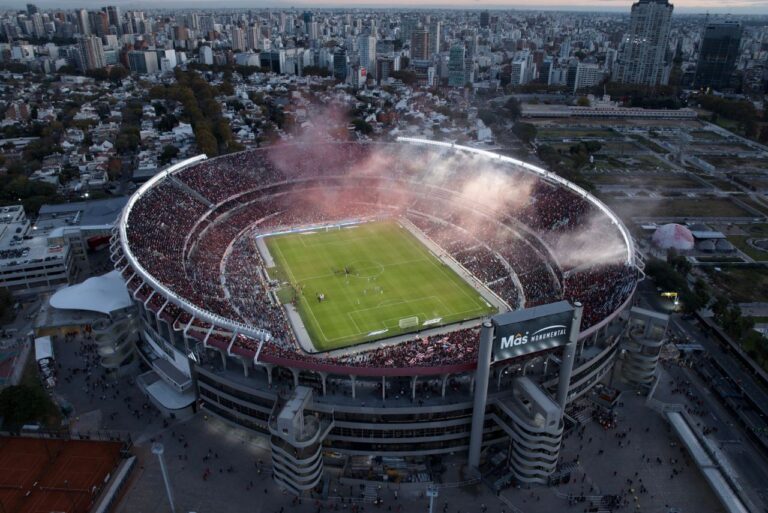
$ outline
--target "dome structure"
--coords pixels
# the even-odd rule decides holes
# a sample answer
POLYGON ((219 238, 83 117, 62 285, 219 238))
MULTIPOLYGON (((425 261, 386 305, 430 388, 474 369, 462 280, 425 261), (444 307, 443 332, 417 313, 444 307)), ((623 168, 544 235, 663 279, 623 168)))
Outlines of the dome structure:
POLYGON ((671 223, 660 226, 654 233, 652 237, 652 242, 658 247, 662 249, 674 249, 684 251, 690 250, 694 248, 694 238, 690 230, 686 227, 679 224, 671 223))

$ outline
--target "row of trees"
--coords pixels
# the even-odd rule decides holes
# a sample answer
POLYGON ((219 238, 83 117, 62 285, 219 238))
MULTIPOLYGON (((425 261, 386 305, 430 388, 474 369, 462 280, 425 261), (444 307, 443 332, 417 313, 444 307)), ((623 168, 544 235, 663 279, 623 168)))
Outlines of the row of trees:
POLYGON ((229 123, 222 115, 220 106, 215 97, 220 94, 229 94, 233 93, 231 83, 225 80, 224 84, 218 89, 212 86, 198 73, 194 71, 183 71, 179 69, 175 70, 176 83, 168 86, 155 86, 150 91, 150 98, 178 101, 183 106, 184 115, 193 127, 199 151, 211 156, 242 150, 242 146, 234 140, 229 123))
MULTIPOLYGON (((752 138, 758 136, 760 115, 752 102, 745 100, 732 100, 712 95, 703 95, 697 98, 697 99, 702 108, 712 112, 712 122, 717 122, 720 117, 731 120, 736 122, 738 129, 743 132, 746 137, 752 138)), ((768 138, 768 132, 765 137, 768 138)))
POLYGON ((721 294, 716 295, 713 300, 711 290, 705 281, 699 277, 691 287, 686 277, 692 268, 691 263, 684 257, 670 250, 666 261, 655 259, 648 261, 645 268, 646 274, 651 277, 658 286, 665 290, 678 292, 683 312, 692 313, 710 304, 716 322, 725 332, 741 345, 751 358, 764 368, 768 368, 768 345, 762 335, 754 330, 754 320, 742 314, 740 307, 721 294))

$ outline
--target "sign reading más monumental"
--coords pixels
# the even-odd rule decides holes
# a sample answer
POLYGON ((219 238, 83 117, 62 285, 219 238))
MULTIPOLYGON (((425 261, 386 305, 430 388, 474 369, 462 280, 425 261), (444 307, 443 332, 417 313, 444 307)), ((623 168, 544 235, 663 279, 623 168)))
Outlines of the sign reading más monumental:
POLYGON ((560 302, 509 312, 495 316, 491 320, 494 327, 494 335, 492 351, 492 361, 500 361, 561 346, 567 344, 569 340, 574 309, 566 300, 560 302))

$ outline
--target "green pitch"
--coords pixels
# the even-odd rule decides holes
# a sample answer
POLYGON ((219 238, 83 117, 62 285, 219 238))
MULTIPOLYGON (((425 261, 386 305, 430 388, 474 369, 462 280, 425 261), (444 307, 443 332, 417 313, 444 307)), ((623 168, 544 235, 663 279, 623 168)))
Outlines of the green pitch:
POLYGON ((317 351, 325 351, 479 317, 497 312, 469 284, 439 260, 407 230, 393 222, 380 222, 317 231, 268 237, 265 241, 277 267, 269 270, 270 275, 286 281, 280 296, 283 301, 293 301, 317 351))

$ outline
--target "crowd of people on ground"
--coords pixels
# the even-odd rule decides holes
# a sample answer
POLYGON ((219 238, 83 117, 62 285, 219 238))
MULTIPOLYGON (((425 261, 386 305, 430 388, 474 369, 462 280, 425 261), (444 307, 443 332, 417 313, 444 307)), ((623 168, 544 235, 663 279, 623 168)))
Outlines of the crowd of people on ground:
MULTIPOLYGON (((271 291, 254 236, 279 227, 319 224, 336 220, 388 215, 403 215, 513 309, 565 299, 584 303, 582 331, 600 322, 626 301, 636 282, 635 269, 621 261, 602 261, 576 267, 561 264, 548 248, 557 238, 581 228, 596 212, 593 204, 568 189, 527 177, 527 197, 490 216, 451 203, 455 194, 466 194, 473 176, 443 162, 450 151, 408 149, 407 159, 395 147, 354 144, 332 144, 294 150, 284 147, 239 153, 208 160, 176 172, 173 179, 159 182, 134 204, 126 227, 133 255, 150 274, 185 301, 218 315, 267 330, 273 336, 260 353, 264 357, 363 366, 438 366, 472 362, 476 358, 477 336, 473 329, 435 337, 414 339, 400 344, 340 357, 306 356, 298 347, 284 311, 271 291)), ((137 279, 131 279, 128 289, 155 311, 179 331, 180 308, 167 304, 164 297, 137 279)), ((196 320, 191 333, 211 345, 231 347, 255 354, 260 342, 221 333, 196 320)), ((477 156, 453 156, 465 165, 477 164, 477 156)), ((618 237, 605 226, 607 233, 595 234, 595 238, 618 237)), ((126 268, 123 275, 129 279, 133 272, 126 268)))

